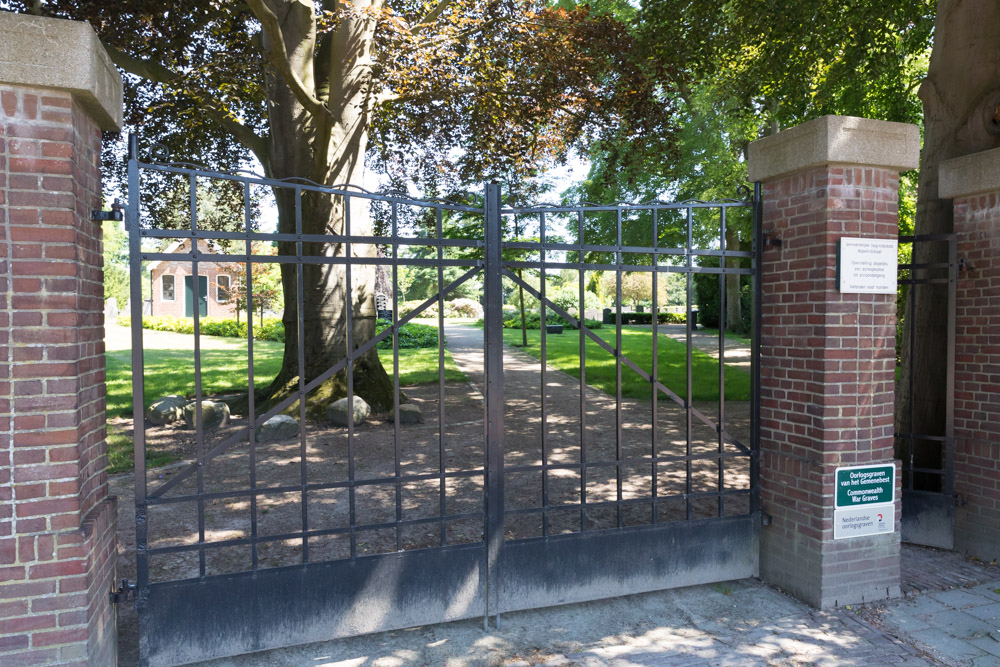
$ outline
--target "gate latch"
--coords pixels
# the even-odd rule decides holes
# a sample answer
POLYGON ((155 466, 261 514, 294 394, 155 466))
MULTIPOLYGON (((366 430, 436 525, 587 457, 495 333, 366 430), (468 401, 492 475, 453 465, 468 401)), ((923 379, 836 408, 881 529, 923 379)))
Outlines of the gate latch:
POLYGON ((117 590, 110 591, 109 596, 110 602, 113 604, 117 604, 128 601, 134 598, 136 588, 136 584, 130 582, 127 578, 123 578, 117 590))
POLYGON ((93 222, 112 221, 122 221, 124 218, 124 206, 120 199, 115 199, 111 206, 111 211, 97 210, 93 210, 91 218, 93 222))

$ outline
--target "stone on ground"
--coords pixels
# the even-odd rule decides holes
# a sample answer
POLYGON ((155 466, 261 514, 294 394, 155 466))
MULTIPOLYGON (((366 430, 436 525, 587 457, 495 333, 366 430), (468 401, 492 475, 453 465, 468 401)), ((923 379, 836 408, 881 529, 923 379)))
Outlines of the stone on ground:
POLYGON ((154 425, 162 425, 172 423, 183 418, 183 413, 184 407, 189 403, 188 399, 178 395, 167 395, 156 400, 146 411, 145 416, 148 421, 154 425))
MULTIPOLYGON (((334 402, 327 406, 326 413, 329 420, 333 425, 340 426, 348 426, 348 398, 346 397, 334 402)), ((365 400, 358 396, 353 396, 353 422, 355 426, 365 423, 371 411, 370 407, 365 400)))
MULTIPOLYGON (((205 430, 217 428, 228 424, 230 416, 230 411, 229 407, 226 403, 206 400, 201 402, 202 414, 202 425, 205 430)), ((191 429, 195 429, 196 411, 196 402, 192 401, 185 406, 183 414, 186 427, 191 429)))
POLYGON ((279 441, 297 437, 299 434, 299 424, 297 420, 287 415, 276 415, 268 420, 257 429, 256 438, 258 442, 264 442, 279 441))
MULTIPOLYGON (((415 424, 423 422, 423 416, 420 409, 417 405, 410 403, 399 405, 399 424, 415 424)), ((393 420, 395 416, 393 412, 390 412, 389 416, 390 420, 393 420)))

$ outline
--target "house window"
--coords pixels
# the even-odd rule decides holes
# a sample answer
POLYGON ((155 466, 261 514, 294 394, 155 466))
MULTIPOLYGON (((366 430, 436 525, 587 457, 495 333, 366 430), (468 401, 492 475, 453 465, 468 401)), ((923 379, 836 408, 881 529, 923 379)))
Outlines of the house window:
POLYGON ((163 301, 175 301, 175 279, 173 275, 166 274, 161 277, 162 297, 163 301))
POLYGON ((219 275, 217 278, 217 301, 220 303, 228 303, 230 296, 230 277, 226 275, 219 275))

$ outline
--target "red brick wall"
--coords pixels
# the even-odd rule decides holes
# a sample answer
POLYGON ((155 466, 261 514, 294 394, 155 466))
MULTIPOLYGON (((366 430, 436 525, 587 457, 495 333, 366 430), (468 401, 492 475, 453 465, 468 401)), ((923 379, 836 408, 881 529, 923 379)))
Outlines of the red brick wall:
POLYGON ((764 250, 761 355, 761 498, 764 509, 774 520, 762 533, 761 576, 815 605, 825 607, 899 595, 899 504, 896 513, 896 534, 833 541, 834 475, 835 467, 893 460, 893 430, 895 311, 895 295, 840 294, 836 282, 837 244, 841 236, 896 239, 898 174, 884 169, 831 166, 810 169, 766 183, 763 189, 764 229, 782 240, 782 247, 764 250))
POLYGON ((100 226, 90 221, 90 210, 101 208, 100 131, 69 94, 22 87, 0 86, 0 352, 0 371, 0 664, 113 664, 115 649, 114 614, 106 596, 114 579, 115 503, 108 495, 106 465, 102 263, 100 226))
POLYGON ((1000 192, 954 200, 954 228, 957 235, 957 254, 970 268, 959 273, 957 289, 955 394, 955 489, 964 503, 956 511, 955 539, 956 548, 986 560, 1000 559, 1000 192))

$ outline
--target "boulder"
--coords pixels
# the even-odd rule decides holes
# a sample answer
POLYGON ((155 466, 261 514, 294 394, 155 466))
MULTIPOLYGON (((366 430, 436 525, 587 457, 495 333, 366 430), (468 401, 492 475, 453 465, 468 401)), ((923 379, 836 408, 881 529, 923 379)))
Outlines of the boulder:
MULTIPOLYGON (((399 405, 399 424, 415 424, 423 422, 423 416, 420 409, 417 405, 410 403, 399 405)), ((389 417, 390 421, 394 420, 395 416, 393 412, 390 412, 389 417)))
POLYGON ((256 438, 258 442, 268 442, 285 440, 298 437, 299 433, 299 424, 297 420, 287 415, 276 415, 265 422, 257 429, 256 438))
MULTIPOLYGON (((203 429, 208 430, 218 428, 228 424, 230 416, 229 406, 225 403, 205 400, 201 402, 203 429)), ((196 402, 192 401, 185 406, 183 410, 183 414, 186 427, 191 429, 195 429, 196 411, 196 402)))
POLYGON ((146 419, 153 425, 160 425, 172 423, 178 421, 183 418, 183 413, 184 407, 189 403, 188 399, 178 395, 168 395, 160 398, 147 408, 145 415, 146 419))
MULTIPOLYGON (((348 398, 344 397, 328 405, 326 409, 327 417, 332 424, 338 426, 348 426, 348 398)), ((353 396, 353 422, 355 426, 365 423, 371 411, 369 405, 360 396, 353 396)))

